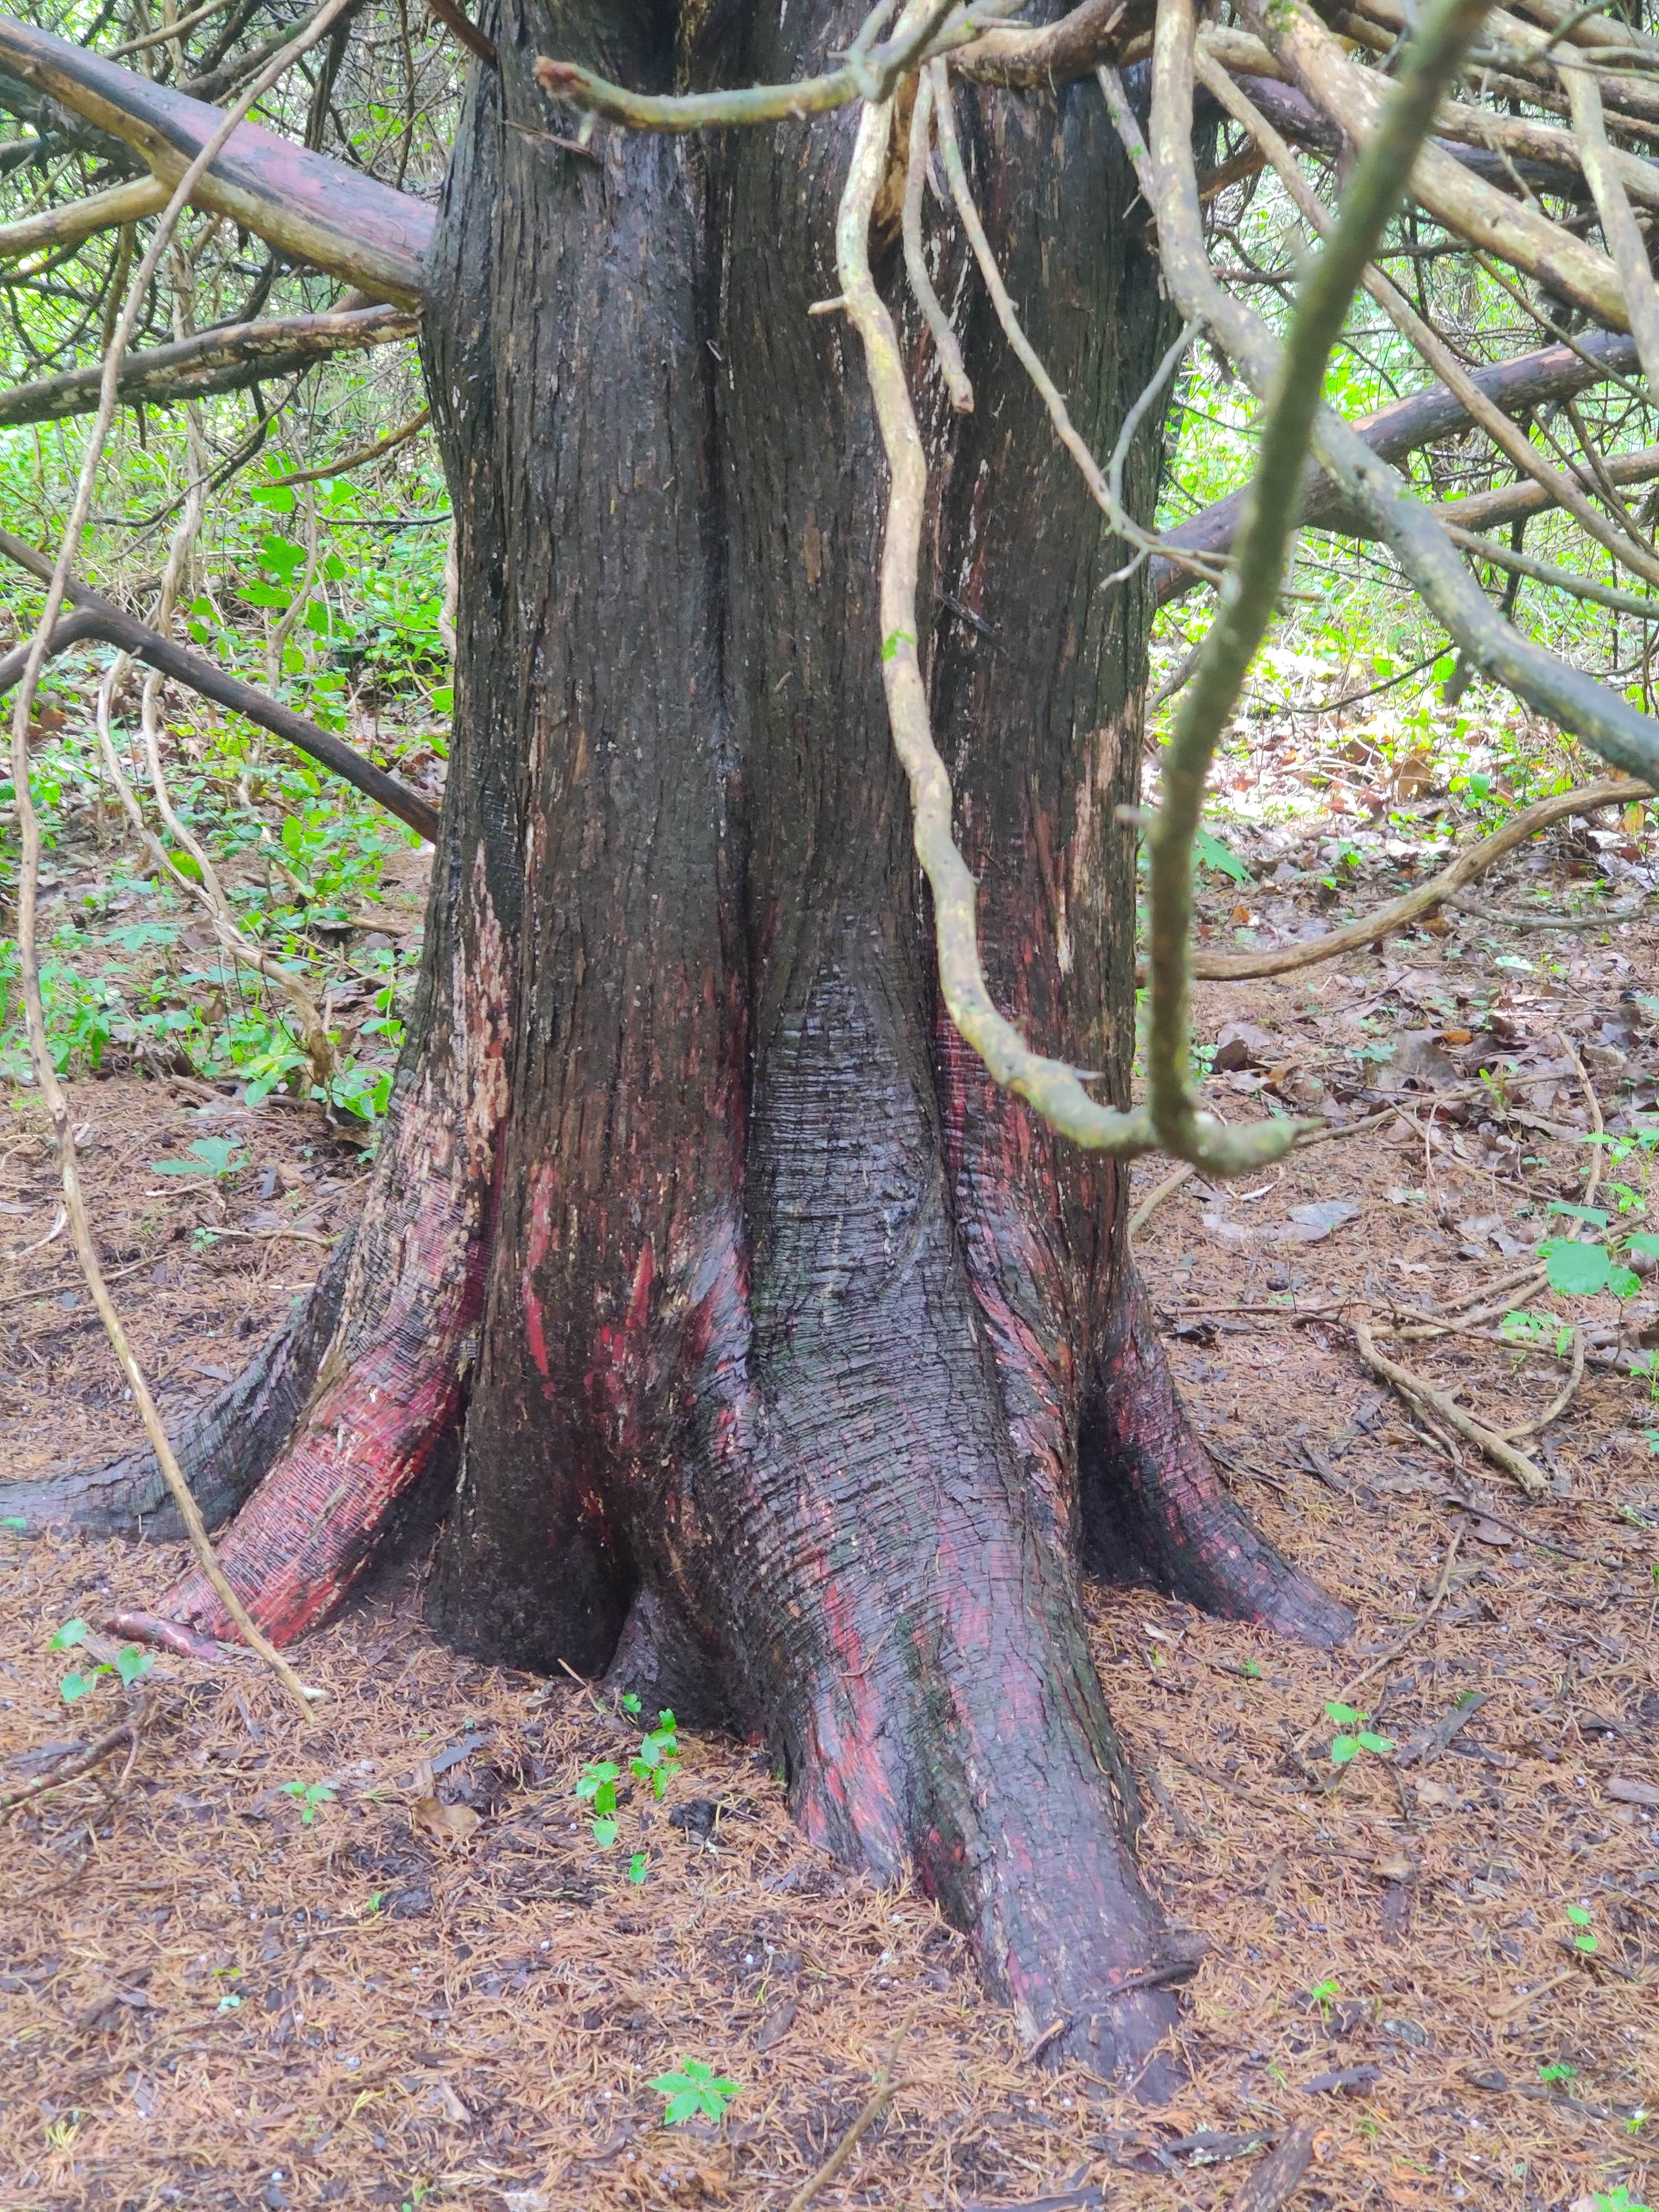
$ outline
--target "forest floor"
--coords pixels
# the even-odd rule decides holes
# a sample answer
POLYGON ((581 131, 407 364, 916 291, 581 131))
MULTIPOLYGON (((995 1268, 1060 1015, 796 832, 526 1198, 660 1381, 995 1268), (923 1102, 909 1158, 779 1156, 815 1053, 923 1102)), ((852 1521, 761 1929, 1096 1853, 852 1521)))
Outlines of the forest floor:
MULTIPOLYGON (((1200 988, 1197 1034, 1217 1048, 1208 1094, 1231 1116, 1287 1105, 1334 1133, 1241 1189, 1175 1188, 1136 1237, 1182 1387, 1237 1496, 1277 1542, 1359 1613, 1351 1645, 1322 1656, 1138 1589, 1087 1592, 1100 1674, 1147 1801, 1142 1862, 1170 1917, 1210 1946, 1182 2003, 1187 2087, 1164 2109, 1141 2109, 1075 2067, 1035 2071, 927 1900, 847 1876, 795 1832, 765 1754, 737 1741, 686 1735, 662 1806, 625 1796, 617 1845, 600 1850, 574 1790, 585 1761, 627 1761, 639 1728, 588 1690, 459 1659, 422 1626, 419 1556, 393 1565, 295 1656, 329 1700, 306 1727, 251 1659, 160 1660, 137 1686, 63 1703, 59 1624, 155 1601, 182 1553, 0 1528, 0 1796, 133 1714, 142 1729, 95 1771, 28 1803, 0 1829, 0 2208, 368 2206, 517 2212, 726 2203, 784 2209, 863 2110, 884 2066, 899 2085, 818 2204, 915 2208, 1099 2205, 1154 2212, 1241 2207, 1267 2147, 1311 2122, 1317 2134, 1291 2212, 1455 2204, 1548 2212, 1641 2203, 1659 2187, 1659 1412, 1650 1384, 1591 1358, 1571 1403, 1526 1445, 1547 1480, 1540 1501, 1364 1369, 1347 1321, 1498 1296, 1580 1202, 1599 1150, 1608 1210, 1639 1220, 1650 1155, 1621 1139, 1659 1109, 1653 842, 1603 816, 1536 842, 1479 890, 1493 908, 1564 915, 1645 900, 1632 920, 1562 935, 1458 916, 1283 981, 1200 988), (739 2084, 723 2124, 666 2126, 653 2079, 692 2058, 739 2084), (1393 1747, 1334 1766, 1329 1702, 1353 1705, 1393 1747)), ((309 1283, 365 1186, 360 1149, 311 1108, 121 1072, 73 1086, 85 1171, 118 1294, 166 1407, 178 1412, 228 1377, 309 1283), (204 1137, 233 1140, 222 1174, 162 1174, 204 1137)), ((125 1449, 136 1429, 62 1233, 39 1104, 17 1090, 0 1152, 0 1406, 13 1477, 125 1449)), ((1212 942, 1296 940, 1340 897, 1363 908, 1437 862, 1399 834, 1333 842, 1331 823, 1244 808, 1228 831, 1250 879, 1205 878, 1212 942)), ((1487 1321, 1436 1341, 1384 1346, 1501 1427, 1537 1419, 1560 1394, 1556 1328, 1579 1322, 1599 1352, 1659 1339, 1648 1282, 1628 1298, 1527 1294, 1537 1344, 1507 1346, 1487 1321)))

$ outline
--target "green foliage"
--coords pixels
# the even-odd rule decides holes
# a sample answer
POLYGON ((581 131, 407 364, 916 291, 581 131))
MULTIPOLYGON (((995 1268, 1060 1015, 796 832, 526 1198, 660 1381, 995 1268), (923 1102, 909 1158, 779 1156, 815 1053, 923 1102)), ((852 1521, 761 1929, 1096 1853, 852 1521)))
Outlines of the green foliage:
POLYGON ((1382 1757, 1394 1750, 1393 1740, 1364 1727, 1369 1715, 1340 1701, 1328 1701, 1325 1706, 1326 1717, 1336 1723, 1340 1732, 1334 1737, 1329 1753, 1332 1763, 1339 1767, 1346 1766, 1363 1753, 1382 1757))
POLYGON ((1253 880, 1249 866, 1221 840, 1200 827, 1194 834, 1194 844, 1195 859, 1198 864, 1226 875, 1237 883, 1247 885, 1253 880))
POLYGON ((246 1157, 236 1140, 205 1136, 194 1139, 185 1156, 180 1159, 153 1161, 149 1164, 153 1172, 183 1176, 207 1176, 220 1180, 228 1179, 246 1165, 246 1157))
POLYGON ((729 2101, 742 2093, 740 2085, 727 2077, 715 2075, 709 2066, 694 2058, 682 2058, 678 2070, 665 2073, 653 2079, 648 2086, 665 2099, 664 2121, 672 2126, 700 2117, 719 2123, 729 2101))
MULTIPOLYGON (((116 1674, 125 1687, 131 1687, 155 1666, 155 1656, 129 1644, 120 1648, 113 1662, 95 1660, 89 1668, 72 1670, 60 1678, 60 1693, 65 1704, 74 1704, 92 1692, 104 1675, 116 1674)), ((91 1632, 88 1623, 76 1616, 61 1625, 49 1640, 49 1650, 65 1652, 81 1647, 91 1632)))
POLYGON ((335 1791, 325 1784, 308 1784, 300 1780, 291 1780, 281 1785, 283 1793, 295 1798, 299 1803, 301 1825, 308 1827, 313 1823, 319 1808, 335 1800, 335 1791))
POLYGON ((1594 1912, 1583 1905, 1570 1905, 1565 1908, 1565 1916, 1575 1932, 1571 1939, 1575 1948, 1586 1954, 1594 1954, 1599 1948, 1599 1940, 1594 1928, 1594 1912))

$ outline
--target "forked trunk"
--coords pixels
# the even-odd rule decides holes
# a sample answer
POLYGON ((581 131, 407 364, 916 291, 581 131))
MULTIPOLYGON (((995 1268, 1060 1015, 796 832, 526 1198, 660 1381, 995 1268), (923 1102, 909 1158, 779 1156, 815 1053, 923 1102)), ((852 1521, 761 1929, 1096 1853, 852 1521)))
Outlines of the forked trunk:
MULTIPOLYGON (((330 1347, 293 1438, 226 1537, 224 1562, 267 1626, 289 1635, 321 1614, 368 1557, 387 1511, 464 1417, 459 1481, 431 1585, 436 1623, 465 1648, 523 1666, 569 1665, 772 1743, 808 1830, 848 1862, 889 1874, 909 1862, 963 1927, 1029 2039, 1107 2069, 1140 2064, 1173 2019, 1174 1960, 1130 1857, 1136 1801, 1088 1653, 1079 1598, 1079 1556, 1322 1642, 1346 1617, 1252 1534, 1181 1419, 1126 1250, 1119 1171, 1061 1143, 992 1086, 943 1016, 879 679, 875 578, 885 483, 856 339, 838 317, 806 311, 837 291, 831 239, 852 116, 695 143, 598 132, 592 162, 549 143, 531 64, 552 52, 646 88, 674 83, 674 29, 616 1, 610 12, 505 7, 500 79, 480 76, 451 171, 427 330, 428 379, 462 533, 456 727, 419 1024, 330 1347)), ((1125 1094, 1133 1038, 1133 841, 1116 811, 1137 796, 1148 587, 1121 562, 936 210, 940 294, 955 307, 977 406, 952 416, 914 320, 907 326, 932 465, 929 685, 998 999, 1033 1037, 1125 1094)), ((986 217, 1030 334, 1103 453, 1165 342, 1168 320, 1100 100, 1081 86, 1055 99, 962 100, 986 217)), ((779 79, 823 66, 857 19, 804 6, 747 15, 722 81, 779 79)), ((1129 503, 1151 511, 1156 463, 1145 441, 1129 458, 1129 503)), ((216 1632, 211 1595, 192 1582, 165 1610, 216 1632)), ((877 276, 899 306, 896 237, 877 276)))

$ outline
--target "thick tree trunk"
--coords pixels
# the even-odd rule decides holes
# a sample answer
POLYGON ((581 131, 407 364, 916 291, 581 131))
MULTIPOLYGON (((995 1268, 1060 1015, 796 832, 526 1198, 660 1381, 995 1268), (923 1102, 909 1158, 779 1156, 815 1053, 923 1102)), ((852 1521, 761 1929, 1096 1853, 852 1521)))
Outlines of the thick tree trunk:
MULTIPOLYGON (((878 676, 875 575, 885 483, 855 340, 808 306, 836 290, 831 236, 852 117, 697 144, 599 132, 596 168, 508 125, 540 118, 529 69, 549 52, 649 88, 673 83, 672 32, 617 3, 598 26, 535 4, 501 14, 501 78, 481 77, 451 172, 428 323, 428 378, 462 531, 457 737, 431 915, 423 1012, 328 1352, 295 1437, 227 1534, 225 1565, 271 1631, 290 1635, 332 1603, 465 1404, 460 1478, 431 1584, 434 1619, 459 1644, 517 1664, 601 1673, 695 1717, 760 1730, 780 1753, 802 1822, 846 1861, 890 1874, 910 1862, 963 1927, 1030 2040, 1108 2069, 1141 2066, 1173 2019, 1174 1958, 1131 1859, 1136 1798, 1086 1648, 1076 1563, 1085 1539, 1100 1564, 1322 1642, 1346 1617, 1255 1536, 1226 1499, 1177 1408, 1126 1250, 1119 1171, 1064 1146, 990 1084, 943 1016, 878 676)), ((1148 599, 1060 449, 952 244, 941 257, 978 398, 971 417, 948 414, 922 337, 911 331, 933 465, 931 692, 1000 1000, 1036 1038, 1125 1093, 1132 1042, 1133 844, 1115 811, 1136 796, 1148 599)), ((1055 99, 964 100, 983 205, 1031 335, 1102 452, 1165 342, 1167 317, 1125 212, 1134 196, 1096 94, 1080 86, 1055 99)), ((748 19, 727 82, 818 68, 856 21, 803 8, 748 19)), ((217 1633, 212 1596, 193 1581, 165 1610, 217 1633)), ((1127 472, 1133 504, 1151 510, 1155 461, 1139 450, 1127 472)))

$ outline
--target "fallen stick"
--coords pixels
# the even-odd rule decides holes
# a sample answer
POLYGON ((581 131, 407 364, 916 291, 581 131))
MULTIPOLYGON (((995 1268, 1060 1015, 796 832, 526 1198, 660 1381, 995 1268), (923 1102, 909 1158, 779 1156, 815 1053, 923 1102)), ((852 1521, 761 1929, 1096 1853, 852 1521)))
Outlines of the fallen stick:
POLYGON ((1547 1479, 1533 1461, 1495 1431, 1463 1410, 1448 1394, 1386 1357, 1377 1348, 1364 1314, 1357 1312, 1348 1321, 1363 1362, 1381 1379, 1389 1382, 1395 1390, 1462 1437, 1497 1466, 1512 1476, 1529 1499, 1547 1494, 1547 1479))
POLYGON ((1278 2212, 1297 2187, 1312 2160, 1316 2127, 1310 2121, 1296 2128, 1252 2173, 1229 2209, 1229 2212, 1278 2212))
POLYGON ((872 2094, 826 2161, 806 2180, 790 2200, 786 2212, 802 2212, 841 2172, 861 2139, 878 2120, 902 2084, 893 2073, 898 2050, 909 2023, 908 2017, 901 2026, 879 2069, 872 2094))
POLYGON ((125 1742, 136 1747, 143 1716, 124 1721, 108 1730, 78 1753, 53 1765, 46 1773, 0 1796, 0 1816, 7 1815, 31 1799, 63 1786, 92 1771, 125 1742))
POLYGON ((1653 795, 1652 787, 1631 778, 1607 779, 1547 798, 1520 811, 1492 833, 1468 848, 1425 883, 1382 908, 1321 938, 1268 950, 1230 953, 1193 951, 1190 970, 1196 980, 1240 981, 1288 973, 1363 949, 1422 917, 1489 869, 1498 859, 1560 820, 1607 805, 1623 805, 1653 795))
MULTIPOLYGON (((437 810, 395 777, 370 763, 344 741, 137 621, 87 586, 74 581, 65 592, 76 609, 55 626, 48 652, 54 654, 89 636, 112 644, 284 740, 397 817, 428 842, 436 843, 439 819, 437 810)), ((33 548, 0 529, 0 551, 44 583, 50 581, 51 564, 33 548)), ((0 696, 10 690, 22 674, 28 648, 24 647, 0 659, 0 696)))

